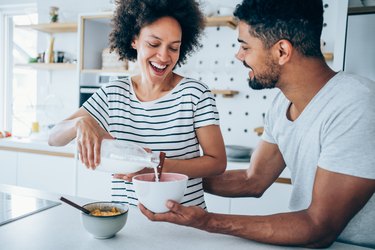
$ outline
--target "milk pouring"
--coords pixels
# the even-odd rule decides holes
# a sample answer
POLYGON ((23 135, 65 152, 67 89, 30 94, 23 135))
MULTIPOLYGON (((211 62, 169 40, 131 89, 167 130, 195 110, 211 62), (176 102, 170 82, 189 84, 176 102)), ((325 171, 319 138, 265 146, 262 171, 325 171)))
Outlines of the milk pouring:
POLYGON ((146 167, 156 169, 160 162, 159 153, 153 153, 148 152, 140 146, 134 143, 117 140, 109 139, 103 139, 101 146, 101 157, 100 164, 97 168, 97 170, 107 172, 118 174, 124 174, 133 173, 141 170, 146 167))

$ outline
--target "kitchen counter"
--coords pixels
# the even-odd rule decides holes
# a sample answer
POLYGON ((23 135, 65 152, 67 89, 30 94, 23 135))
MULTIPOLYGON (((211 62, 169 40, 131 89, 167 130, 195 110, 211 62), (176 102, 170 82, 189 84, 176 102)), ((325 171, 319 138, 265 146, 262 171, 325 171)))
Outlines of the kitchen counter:
POLYGON ((69 143, 68 145, 61 147, 57 147, 49 146, 47 140, 36 139, 30 138, 18 138, 10 137, 6 138, 0 139, 0 150, 5 150, 19 152, 25 152, 30 153, 43 154, 57 156, 61 156, 65 157, 74 158, 75 153, 76 151, 76 147, 75 142, 69 143))
MULTIPOLYGON (((305 249, 303 248, 295 248, 274 246, 255 242, 231 236, 210 233, 195 229, 162 222, 152 222, 142 215, 137 208, 133 207, 130 208, 128 220, 125 226, 114 238, 103 240, 99 240, 94 238, 85 231, 80 221, 80 211, 64 203, 59 205, 4 225, 0 227, 0 235, 1 249, 13 250, 26 249, 30 250, 59 249, 88 249, 92 250, 99 249, 135 249, 139 250, 146 249, 160 249, 164 250, 173 249, 183 250, 200 249, 210 249, 221 250, 234 249, 238 250, 245 249, 305 249)), ((55 201, 58 201, 60 195, 6 185, 0 185, 0 191, 32 196, 55 201)), ((330 249, 368 249, 366 248, 335 242, 330 249)), ((90 201, 74 197, 68 197, 79 204, 83 204, 90 201)))

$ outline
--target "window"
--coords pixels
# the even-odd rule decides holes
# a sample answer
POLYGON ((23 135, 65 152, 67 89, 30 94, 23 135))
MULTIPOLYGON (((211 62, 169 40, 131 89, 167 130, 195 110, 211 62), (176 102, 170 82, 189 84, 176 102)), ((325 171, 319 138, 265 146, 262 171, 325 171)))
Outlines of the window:
POLYGON ((26 136, 30 134, 32 122, 36 119, 36 114, 37 78, 36 71, 25 67, 20 67, 20 65, 28 63, 31 58, 36 57, 37 51, 37 32, 25 29, 17 28, 16 25, 25 25, 37 23, 37 15, 34 6, 27 5, 18 7, 3 9, 0 8, 0 25, 1 49, 0 53, 1 57, 0 72, 1 76, 0 83, 0 129, 11 131, 13 135, 20 136, 26 136))

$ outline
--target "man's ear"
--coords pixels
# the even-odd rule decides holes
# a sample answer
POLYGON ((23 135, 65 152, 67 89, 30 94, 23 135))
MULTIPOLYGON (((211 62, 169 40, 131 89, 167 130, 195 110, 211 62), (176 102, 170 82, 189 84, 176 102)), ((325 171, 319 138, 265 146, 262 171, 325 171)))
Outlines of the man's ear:
POLYGON ((277 57, 278 59, 279 65, 283 65, 289 61, 290 61, 293 51, 293 47, 290 41, 289 41, 285 39, 281 39, 273 46, 277 57))

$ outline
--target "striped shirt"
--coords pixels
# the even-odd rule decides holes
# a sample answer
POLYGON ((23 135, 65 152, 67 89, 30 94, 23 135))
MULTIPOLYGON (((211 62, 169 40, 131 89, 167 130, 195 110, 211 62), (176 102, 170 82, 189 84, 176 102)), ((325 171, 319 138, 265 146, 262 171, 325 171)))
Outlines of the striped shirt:
MULTIPOLYGON (((173 90, 157 100, 146 102, 139 101, 135 93, 129 77, 111 82, 100 89, 82 105, 98 122, 108 132, 116 139, 132 142, 156 152, 165 152, 167 158, 180 159, 190 159, 200 157, 199 143, 195 132, 198 128, 210 125, 219 125, 219 117, 214 97, 206 85, 191 78, 183 78, 173 90)), ((132 183, 112 178, 112 197, 113 201, 134 205, 138 203, 132 183)), ((203 193, 202 178, 190 178, 181 204, 188 206, 195 205, 206 209, 203 193)))

